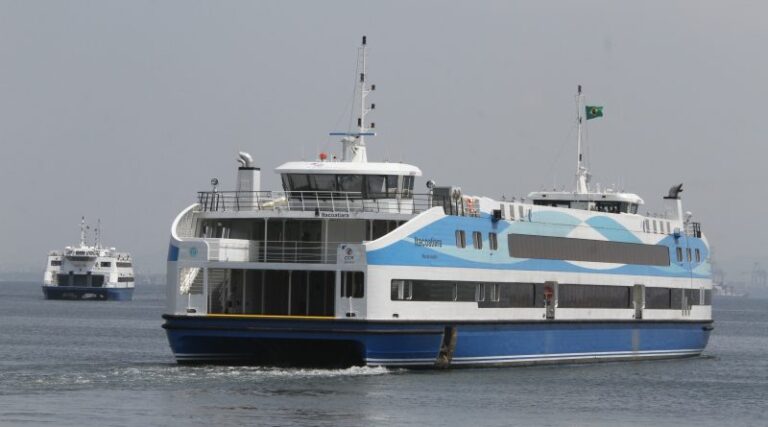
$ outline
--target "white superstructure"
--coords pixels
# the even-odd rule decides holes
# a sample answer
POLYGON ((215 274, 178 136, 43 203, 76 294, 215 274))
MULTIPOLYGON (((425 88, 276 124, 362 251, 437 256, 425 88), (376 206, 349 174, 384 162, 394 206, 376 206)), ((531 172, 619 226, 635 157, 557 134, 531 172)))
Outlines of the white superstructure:
POLYGON ((43 290, 46 297, 50 299, 74 299, 91 297, 101 299, 130 299, 134 286, 133 260, 129 253, 119 252, 113 247, 102 247, 101 238, 100 220, 95 232, 96 236, 93 245, 87 245, 86 240, 88 228, 83 217, 81 221, 81 232, 80 241, 77 246, 68 246, 62 251, 51 251, 48 256, 46 268, 43 279, 43 290))

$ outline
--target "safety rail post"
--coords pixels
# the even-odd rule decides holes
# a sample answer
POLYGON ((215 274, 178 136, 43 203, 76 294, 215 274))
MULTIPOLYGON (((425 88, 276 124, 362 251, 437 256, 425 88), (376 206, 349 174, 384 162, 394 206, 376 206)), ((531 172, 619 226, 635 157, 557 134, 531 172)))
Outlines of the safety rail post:
POLYGON ((333 212, 337 211, 335 209, 334 192, 332 192, 330 193, 331 201, 331 211, 333 212))

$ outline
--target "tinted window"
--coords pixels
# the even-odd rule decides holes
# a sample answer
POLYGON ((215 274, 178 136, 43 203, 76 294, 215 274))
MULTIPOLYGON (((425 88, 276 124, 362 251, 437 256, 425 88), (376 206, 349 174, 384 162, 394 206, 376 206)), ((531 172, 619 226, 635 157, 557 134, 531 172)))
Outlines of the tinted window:
POLYGON ((323 174, 317 174, 315 175, 309 175, 310 183, 310 188, 314 191, 336 191, 337 188, 335 175, 323 174))
POLYGON ((671 308, 671 293, 669 288, 663 288, 645 287, 645 307, 648 309, 667 309, 671 308))
POLYGON ((361 175, 338 175, 338 187, 339 191, 346 192, 355 192, 360 193, 362 192, 363 180, 361 175))
POLYGON ((510 256, 520 258, 550 259, 627 264, 669 266, 669 252, 666 246, 594 240, 517 234, 508 234, 510 256))
POLYGON ((620 286, 585 285, 565 284, 560 284, 558 287, 558 306, 566 308, 630 308, 630 287, 620 286))
POLYGON ((364 294, 364 272, 343 272, 342 278, 341 297, 363 298, 364 294))
POLYGON ((497 234, 493 232, 489 233, 489 246, 491 250, 497 250, 498 248, 497 234))
POLYGON ((481 232, 475 231, 472 233, 473 239, 473 245, 475 249, 482 249, 482 236, 481 232))
POLYGON ((291 187, 290 185, 290 190, 295 191, 310 191, 311 189, 309 181, 308 175, 298 174, 291 174, 289 176, 291 187))
POLYGON ((465 232, 462 230, 456 230, 455 234, 456 236, 456 245, 458 248, 462 248, 466 247, 466 243, 465 232))
POLYGON ((387 195, 386 181, 385 176, 370 175, 366 177, 366 186, 367 196, 373 198, 379 198, 386 197, 387 195))

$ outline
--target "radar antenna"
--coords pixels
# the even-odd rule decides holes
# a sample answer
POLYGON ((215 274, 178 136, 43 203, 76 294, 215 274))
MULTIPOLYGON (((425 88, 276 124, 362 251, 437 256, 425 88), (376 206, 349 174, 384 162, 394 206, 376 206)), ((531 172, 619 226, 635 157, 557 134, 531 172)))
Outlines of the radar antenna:
POLYGON ((358 65, 360 70, 359 79, 357 83, 357 91, 359 92, 360 114, 357 120, 357 132, 331 132, 330 136, 342 136, 341 142, 343 143, 343 156, 341 160, 351 162, 367 162, 367 158, 365 142, 365 136, 375 136, 375 133, 371 130, 375 128, 375 123, 366 124, 366 117, 371 111, 375 109, 375 104, 366 105, 367 96, 376 89, 375 84, 367 85, 367 38, 364 34, 361 45, 358 49, 358 65))

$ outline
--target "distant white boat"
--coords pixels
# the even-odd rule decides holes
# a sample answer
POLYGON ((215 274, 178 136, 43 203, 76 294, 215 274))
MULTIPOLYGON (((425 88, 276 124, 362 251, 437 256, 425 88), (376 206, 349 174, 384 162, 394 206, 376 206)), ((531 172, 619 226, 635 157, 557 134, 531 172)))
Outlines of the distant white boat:
POLYGON ((62 251, 51 251, 48 257, 46 270, 44 274, 42 290, 46 299, 90 299, 123 301, 132 299, 134 284, 133 262, 130 254, 117 252, 114 247, 108 248, 102 247, 100 240, 100 227, 96 229, 97 238, 94 246, 86 245, 86 233, 87 227, 83 216, 81 223, 81 237, 79 245, 75 247, 68 246, 62 251))

